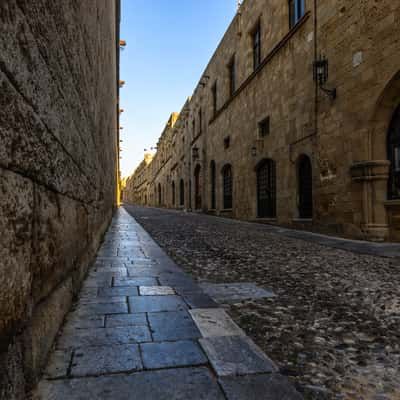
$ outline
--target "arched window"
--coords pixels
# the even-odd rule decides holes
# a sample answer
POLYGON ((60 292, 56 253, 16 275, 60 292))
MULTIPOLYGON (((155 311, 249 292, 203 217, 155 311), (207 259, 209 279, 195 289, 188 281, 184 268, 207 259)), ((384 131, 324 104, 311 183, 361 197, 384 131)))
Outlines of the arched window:
POLYGON ((216 210, 216 166, 214 161, 211 161, 210 166, 210 198, 210 208, 214 210, 215 208, 216 210))
POLYGON ((184 200, 185 196, 184 189, 184 181, 182 178, 180 181, 180 206, 184 206, 184 200))
POLYGON ((257 204, 258 214, 257 214, 259 218, 276 218, 276 169, 275 162, 270 159, 266 159, 261 162, 257 167, 256 174, 257 172, 257 204))
POLYGON ((390 162, 390 169, 388 185, 388 199, 391 200, 396 199, 400 199, 400 104, 395 111, 393 115, 391 123, 389 128, 387 144, 388 158, 390 162))
POLYGON ((233 201, 233 184, 232 169, 230 164, 224 166, 222 171, 223 183, 223 208, 226 209, 232 209, 233 201))
POLYGON ((159 182, 158 187, 158 205, 161 206, 162 202, 162 196, 161 185, 159 182))
POLYGON ((195 181, 195 210, 196 208, 198 210, 202 208, 202 201, 201 194, 202 190, 201 173, 201 166, 197 165, 195 169, 194 175, 195 181))
POLYGON ((312 218, 313 214, 313 199, 312 176, 312 167, 311 162, 309 157, 305 155, 300 156, 297 164, 298 170, 298 209, 300 218, 312 218))
POLYGON ((172 194, 172 206, 175 207, 175 182, 173 181, 171 186, 172 194))

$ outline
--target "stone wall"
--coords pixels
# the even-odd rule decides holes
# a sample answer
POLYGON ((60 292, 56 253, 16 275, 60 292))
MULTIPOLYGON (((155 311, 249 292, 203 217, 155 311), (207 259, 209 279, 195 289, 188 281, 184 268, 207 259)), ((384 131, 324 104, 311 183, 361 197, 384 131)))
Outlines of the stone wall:
POLYGON ((0 2, 0 285, 0 399, 25 399, 25 393, 37 380, 65 314, 70 306, 111 218, 116 199, 117 175, 116 171, 118 118, 117 111, 117 73, 119 42, 119 2, 108 0, 77 1, 73 0, 5 0, 0 2))
MULTIPOLYGON (((147 191, 154 194, 156 180, 169 194, 172 189, 171 182, 185 181, 185 207, 235 218, 290 226, 349 237, 376 240, 400 240, 400 199, 388 201, 387 188, 389 164, 387 150, 387 132, 394 111, 400 103, 400 3, 387 0, 356 0, 330 1, 304 0, 304 13, 294 26, 289 25, 289 3, 278 0, 245 0, 233 20, 201 77, 190 99, 181 112, 171 133, 172 148, 160 147, 154 159, 170 160, 154 177, 152 163, 148 166, 150 178, 147 191), (258 208, 257 170, 267 160, 274 161, 276 172, 276 215, 272 218, 261 217, 258 208), (310 160, 312 171, 312 215, 306 218, 302 216, 299 170, 300 161, 306 157, 310 160), (318 86, 314 79, 313 62, 324 57, 328 60, 328 79, 322 87, 329 90, 336 87, 337 95, 334 99, 318 86), (231 165, 233 177, 233 209, 223 209, 223 171, 225 165, 231 165), (261 64, 254 70, 252 37, 256 26, 260 26, 261 64), (230 94, 229 65, 235 59, 235 90, 230 94), (269 117, 269 134, 260 136, 259 123, 269 117), (212 189, 211 165, 215 165, 215 207, 211 204, 212 189), (217 111, 213 110, 213 88, 217 87, 217 111), (196 190, 195 180, 196 171, 200 171, 200 184, 196 190), (230 142, 229 147, 224 144, 228 137, 230 142)), ((180 204, 164 202, 161 206, 178 208, 180 204)), ((160 205, 153 199, 149 205, 160 205)))

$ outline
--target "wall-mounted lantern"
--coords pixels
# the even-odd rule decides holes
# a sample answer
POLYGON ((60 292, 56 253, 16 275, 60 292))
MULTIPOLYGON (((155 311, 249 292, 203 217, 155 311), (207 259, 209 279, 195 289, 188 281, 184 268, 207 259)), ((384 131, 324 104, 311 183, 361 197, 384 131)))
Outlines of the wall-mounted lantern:
POLYGON ((123 113, 124 111, 124 109, 120 108, 119 111, 119 113, 123 113))
POLYGON ((251 155, 252 157, 256 157, 257 155, 257 149, 254 145, 251 149, 251 155))
POLYGON ((328 60, 324 57, 314 61, 313 65, 313 69, 314 81, 317 82, 319 88, 332 99, 335 99, 337 95, 337 91, 336 88, 328 89, 324 87, 328 79, 329 71, 329 67, 328 60))
POLYGON ((124 49, 126 47, 127 43, 125 40, 121 39, 119 42, 119 45, 121 49, 124 49))
POLYGON ((125 84, 126 83, 125 80, 119 80, 119 87, 122 88, 125 84))
POLYGON ((197 160, 199 157, 199 150, 197 146, 194 146, 192 149, 192 156, 193 160, 197 160))

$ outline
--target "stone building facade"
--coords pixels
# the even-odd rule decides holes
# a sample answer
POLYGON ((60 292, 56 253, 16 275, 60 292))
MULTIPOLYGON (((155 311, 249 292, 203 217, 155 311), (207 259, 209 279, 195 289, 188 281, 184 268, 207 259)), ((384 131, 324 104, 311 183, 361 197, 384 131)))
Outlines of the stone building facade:
MULTIPOLYGON (((147 201, 140 200, 140 204, 197 210, 240 219, 284 225, 368 240, 400 240, 400 3, 387 0, 344 0, 319 2, 315 0, 244 0, 200 79, 192 95, 168 132, 164 132, 160 140, 168 144, 159 147, 152 163, 148 165, 147 201), (156 195, 160 187, 161 197, 156 195)), ((128 200, 138 202, 133 195, 128 200)))
POLYGON ((51 346, 109 223, 117 200, 118 126, 119 0, 68 1, 28 0, 2 0, 0 4, 0 273, 0 399, 27 399, 26 393, 35 383, 46 361, 51 346))

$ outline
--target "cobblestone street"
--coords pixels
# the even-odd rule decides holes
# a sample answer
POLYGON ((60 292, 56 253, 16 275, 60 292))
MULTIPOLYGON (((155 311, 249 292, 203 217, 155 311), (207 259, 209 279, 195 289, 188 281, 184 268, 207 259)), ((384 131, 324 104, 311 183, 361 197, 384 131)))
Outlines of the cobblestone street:
POLYGON ((217 283, 233 283, 244 282, 253 283, 276 295, 260 299, 226 301, 224 306, 235 321, 279 367, 282 374, 287 375, 307 398, 324 399, 400 399, 400 260, 395 257, 388 258, 362 254, 321 245, 311 239, 303 240, 274 233, 266 226, 230 220, 198 214, 128 206, 126 208, 182 269, 190 273, 200 282, 217 283))

